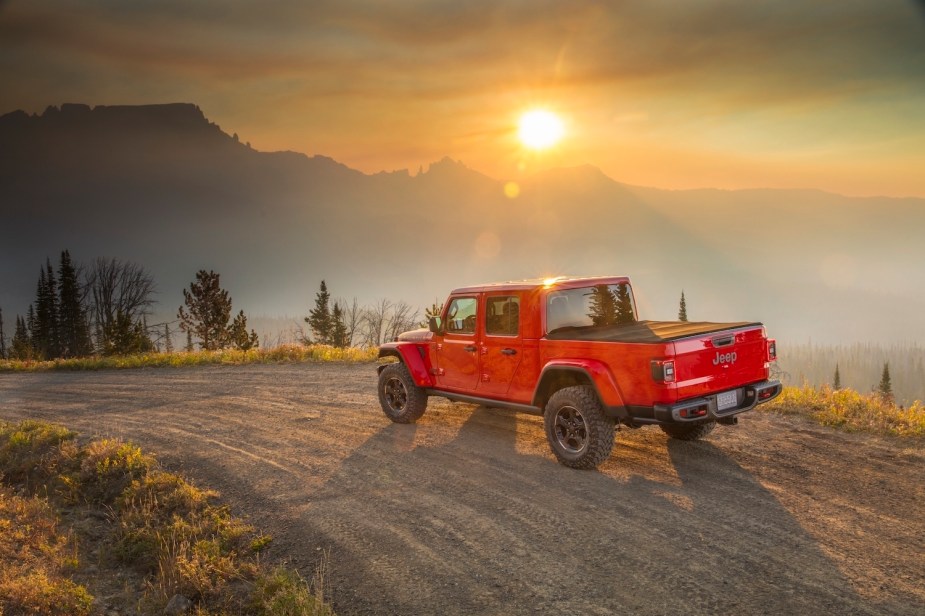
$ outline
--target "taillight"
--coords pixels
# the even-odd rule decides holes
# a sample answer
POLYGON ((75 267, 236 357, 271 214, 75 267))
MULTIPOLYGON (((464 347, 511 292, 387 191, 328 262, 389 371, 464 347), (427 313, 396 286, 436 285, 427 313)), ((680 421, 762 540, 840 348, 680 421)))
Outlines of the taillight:
POLYGON ((777 359, 776 344, 776 340, 772 339, 768 339, 767 343, 768 359, 770 361, 774 361, 777 359))
POLYGON ((652 378, 657 382, 662 382, 666 383, 675 382, 676 378, 675 371, 675 364, 674 360, 653 360, 651 363, 651 370, 652 378))

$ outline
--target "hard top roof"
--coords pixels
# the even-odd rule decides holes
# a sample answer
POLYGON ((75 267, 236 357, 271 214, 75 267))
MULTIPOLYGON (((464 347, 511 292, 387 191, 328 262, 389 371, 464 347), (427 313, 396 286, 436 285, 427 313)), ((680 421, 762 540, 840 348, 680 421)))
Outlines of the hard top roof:
POLYGON ((625 276, 572 277, 564 276, 549 278, 543 278, 483 284, 457 288, 451 291, 451 295, 472 293, 502 291, 531 290, 540 288, 549 289, 561 289, 576 288, 589 285, 629 283, 629 278, 625 276))

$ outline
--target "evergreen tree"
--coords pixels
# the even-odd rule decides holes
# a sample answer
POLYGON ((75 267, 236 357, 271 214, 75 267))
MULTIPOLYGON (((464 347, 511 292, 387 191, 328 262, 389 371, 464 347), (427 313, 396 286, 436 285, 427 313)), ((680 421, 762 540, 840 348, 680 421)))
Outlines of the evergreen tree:
POLYGON ((164 340, 165 340, 164 349, 165 353, 172 353, 174 349, 172 341, 172 333, 169 326, 169 323, 165 323, 164 340))
POLYGON ((230 327, 229 333, 231 342, 237 350, 246 351, 259 346, 259 341, 258 336, 253 329, 248 333, 247 328, 246 317, 242 309, 235 317, 230 327))
POLYGON ((322 280, 320 286, 320 290, 316 295, 315 304, 315 308, 310 311, 310 315, 304 319, 309 325, 313 331, 316 343, 327 344, 331 344, 331 338, 333 325, 332 318, 329 306, 330 296, 326 286, 326 282, 322 280))
POLYGON ((58 309, 58 326, 61 356, 66 357, 76 357, 89 355, 91 351, 89 327, 85 310, 81 302, 77 272, 71 260, 69 253, 66 249, 61 254, 61 259, 58 276, 59 296, 58 309))
POLYGON ((349 334, 344 313, 337 302, 335 302, 332 313, 331 345, 340 348, 344 348, 348 346, 348 338, 349 334))
POLYGON ((682 290, 679 307, 678 320, 684 322, 688 321, 684 291, 682 290))
POLYGON ((615 294, 617 304, 616 307, 617 311, 616 318, 616 323, 634 323, 636 319, 634 311, 633 304, 628 285, 624 283, 617 285, 617 290, 615 294))
POLYGON ((3 324, 2 308, 0 308, 0 359, 6 359, 8 355, 8 351, 6 343, 6 339, 3 324))
POLYGON ((839 367, 838 363, 836 363, 836 367, 834 375, 833 388, 836 391, 841 389, 841 381, 839 367))
POLYGON ((48 337, 47 341, 46 356, 47 359, 57 358, 61 356, 61 343, 58 322, 59 318, 58 287, 50 259, 46 259, 46 283, 48 319, 47 324, 48 337))
POLYGON ((204 350, 218 350, 226 347, 230 342, 228 325, 231 312, 231 300, 227 291, 221 288, 219 274, 212 271, 199 270, 196 275, 196 281, 191 284, 189 289, 183 289, 186 311, 182 305, 178 311, 181 330, 194 333, 200 341, 200 348, 204 350))
POLYGON ((105 336, 106 345, 102 350, 105 355, 123 355, 153 351, 155 347, 147 332, 145 325, 141 320, 133 321, 130 315, 117 311, 115 320, 106 327, 105 336))
POLYGON ((609 285, 596 285, 592 289, 589 301, 589 311, 587 315, 592 321, 593 325, 598 326, 611 325, 618 322, 618 299, 609 285))
POLYGON ((189 353, 194 351, 194 349, 191 330, 187 330, 186 343, 184 350, 189 353))
POLYGON ((35 307, 34 312, 31 304, 28 323, 32 345, 34 351, 38 359, 48 358, 51 337, 49 325, 51 320, 48 284, 44 268, 40 266, 40 275, 37 285, 35 307))
POLYGON ((887 402, 892 403, 894 399, 891 382, 891 379, 889 369, 889 361, 884 366, 880 382, 878 386, 878 393, 883 400, 887 402))
POLYGON ((28 360, 33 359, 34 355, 31 338, 26 322, 27 321, 17 314, 15 332, 11 343, 10 354, 10 359, 28 360))

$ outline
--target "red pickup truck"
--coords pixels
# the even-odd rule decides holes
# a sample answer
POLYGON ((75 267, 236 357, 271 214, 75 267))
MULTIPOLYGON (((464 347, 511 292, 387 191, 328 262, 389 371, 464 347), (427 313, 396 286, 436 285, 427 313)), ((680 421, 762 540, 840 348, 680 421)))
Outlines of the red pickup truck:
POLYGON ((769 379, 769 366, 776 358, 776 341, 767 338, 761 322, 722 323, 639 320, 629 279, 625 277, 561 278, 466 287, 453 290, 438 317, 431 318, 428 328, 405 333, 379 348, 379 357, 395 357, 398 361, 379 366, 379 398, 383 411, 395 423, 412 423, 424 413, 429 395, 493 407, 509 408, 543 416, 547 439, 558 461, 573 468, 594 468, 611 455, 616 423, 634 428, 656 424, 671 437, 688 441, 706 436, 717 424, 735 425, 736 416, 776 397, 781 391, 780 381, 769 379))

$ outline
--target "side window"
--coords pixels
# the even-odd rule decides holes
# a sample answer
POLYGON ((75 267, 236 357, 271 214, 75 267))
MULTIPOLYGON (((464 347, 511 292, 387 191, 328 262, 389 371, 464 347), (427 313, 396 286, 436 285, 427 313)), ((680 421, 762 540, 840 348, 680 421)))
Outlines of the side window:
POLYGON ((485 327, 487 335, 517 336, 519 332, 519 318, 520 310, 518 296, 493 296, 486 299, 486 322, 485 327))
POLYGON ((457 334, 475 334, 476 324, 477 298, 465 297, 463 298, 455 298, 451 300, 446 315, 446 332, 457 334))

